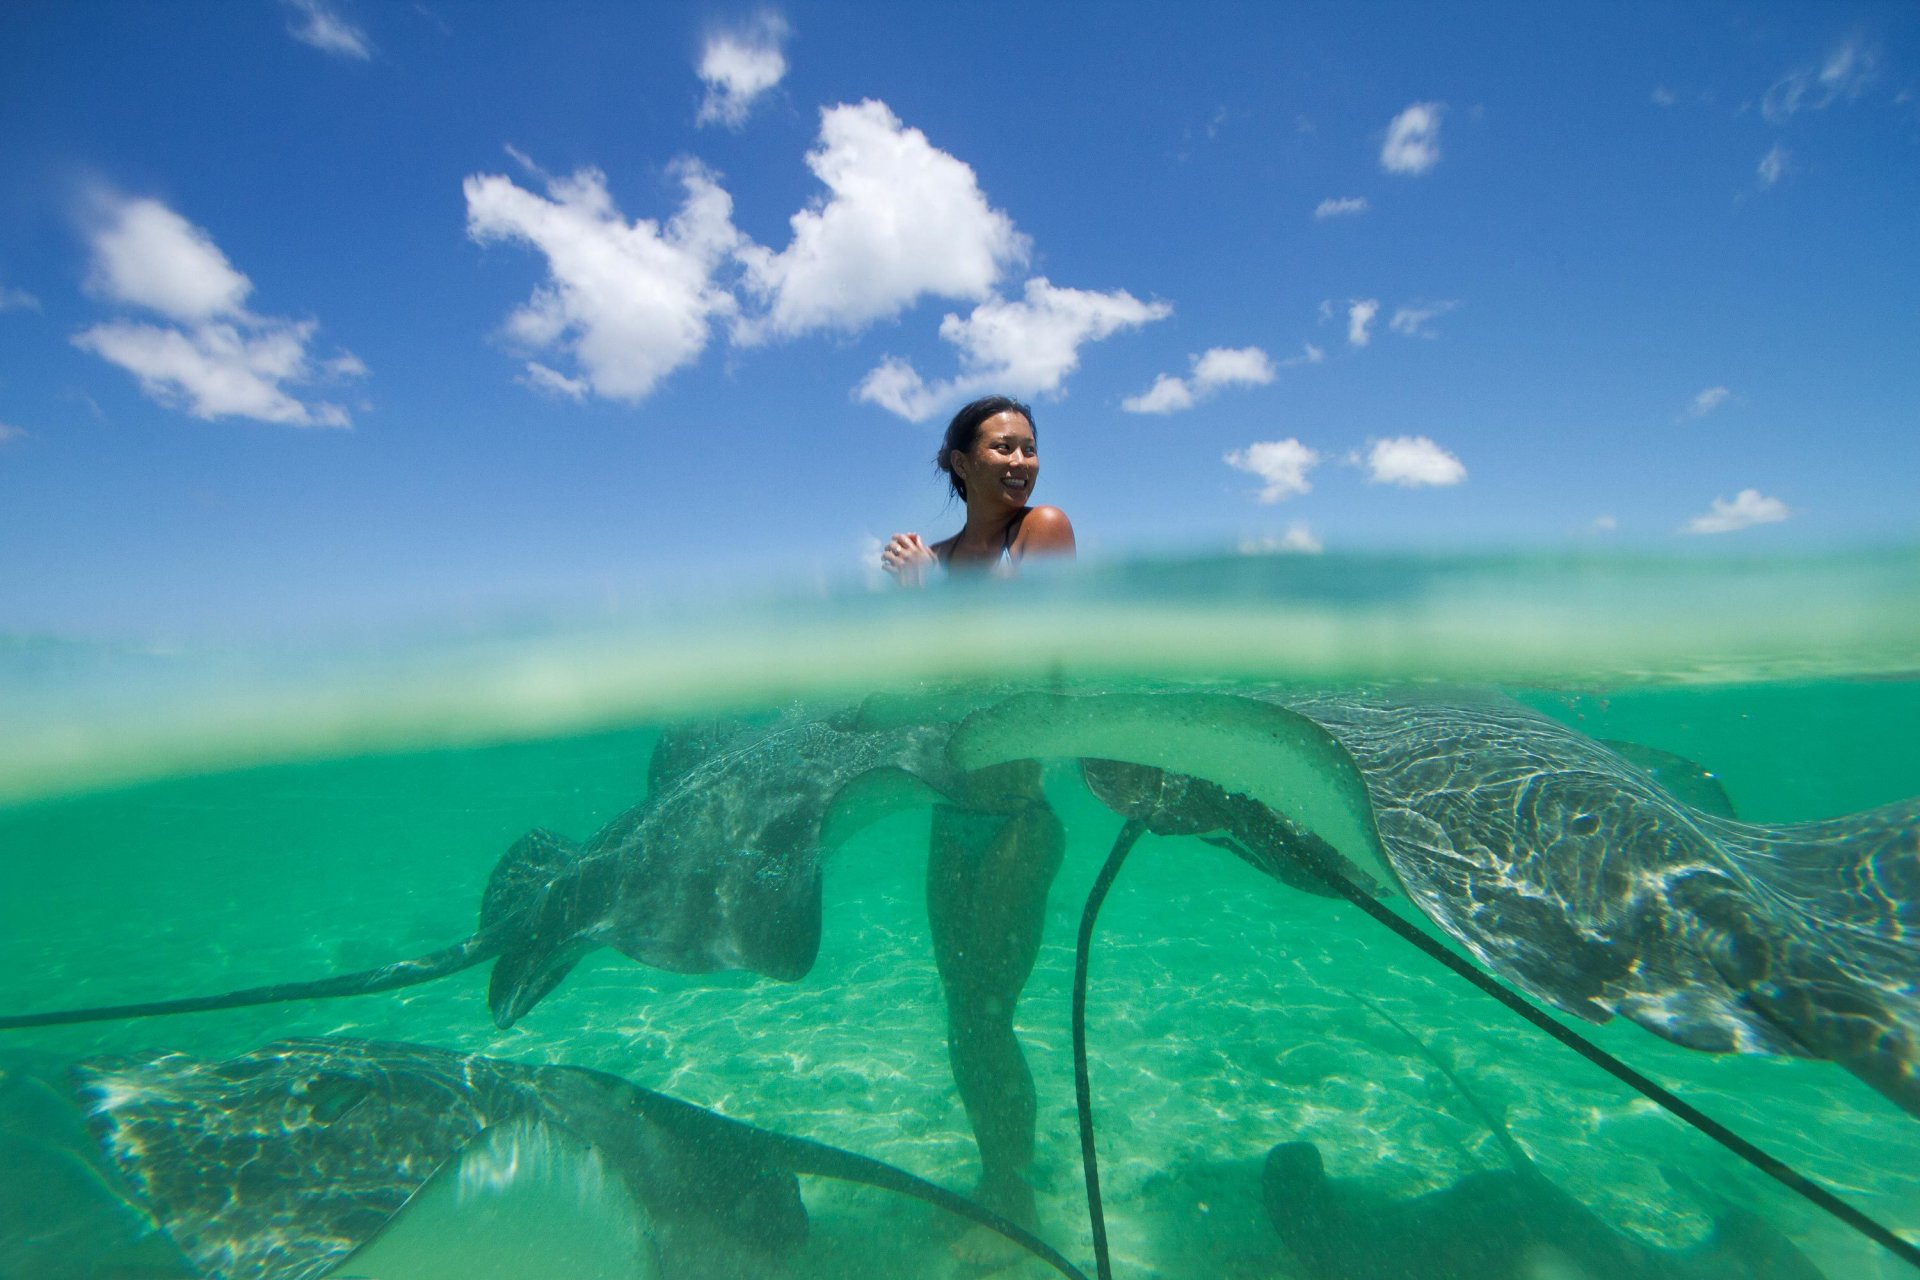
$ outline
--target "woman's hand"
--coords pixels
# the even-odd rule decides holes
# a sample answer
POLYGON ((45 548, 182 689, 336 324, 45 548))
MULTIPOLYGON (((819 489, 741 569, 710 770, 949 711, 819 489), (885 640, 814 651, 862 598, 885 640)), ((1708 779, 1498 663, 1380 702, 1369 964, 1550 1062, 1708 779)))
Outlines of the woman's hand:
POLYGON ((936 563, 936 556, 917 533, 894 534, 884 546, 880 556, 882 566, 902 586, 921 586, 925 584, 927 570, 936 563))

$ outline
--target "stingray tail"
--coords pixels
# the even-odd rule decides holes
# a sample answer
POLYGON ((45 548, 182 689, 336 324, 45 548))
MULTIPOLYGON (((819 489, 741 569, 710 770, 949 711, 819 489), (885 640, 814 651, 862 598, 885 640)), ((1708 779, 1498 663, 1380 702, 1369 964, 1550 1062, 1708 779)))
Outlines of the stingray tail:
POLYGON ((341 998, 417 985, 469 968, 495 955, 501 949, 503 929, 485 929, 456 944, 416 957, 375 968, 310 981, 275 984, 205 996, 18 1015, 0 1016, 0 1031, 70 1024, 195 1013, 299 1000, 341 998))

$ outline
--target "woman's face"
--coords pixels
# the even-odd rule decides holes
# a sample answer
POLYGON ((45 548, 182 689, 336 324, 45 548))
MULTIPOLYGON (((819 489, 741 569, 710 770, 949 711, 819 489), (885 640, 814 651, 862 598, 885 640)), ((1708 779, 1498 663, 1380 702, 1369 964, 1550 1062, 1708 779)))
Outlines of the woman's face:
POLYGON ((965 484, 970 505, 979 500, 1018 508, 1027 504, 1038 476, 1039 467, 1035 434, 1029 421, 1020 413, 1010 410, 993 415, 980 425, 973 447, 966 451, 954 450, 951 460, 954 469, 965 484))

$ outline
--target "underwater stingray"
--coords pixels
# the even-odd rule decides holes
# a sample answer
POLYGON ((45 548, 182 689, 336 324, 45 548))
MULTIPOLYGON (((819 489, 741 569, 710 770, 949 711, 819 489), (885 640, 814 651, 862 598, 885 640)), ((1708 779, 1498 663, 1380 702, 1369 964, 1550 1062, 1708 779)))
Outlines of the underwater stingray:
POLYGON ((929 1202, 999 1232, 1067 1277, 1086 1278, 1044 1243, 1004 1218, 894 1167, 815 1142, 768 1132, 596 1071, 564 1066, 528 1066, 420 1046, 335 1038, 285 1040, 228 1061, 210 1062, 170 1052, 80 1063, 72 1073, 98 1138, 144 1205, 196 1269, 213 1280, 304 1280, 360 1274, 409 1210, 445 1180, 511 1181, 542 1161, 570 1157, 582 1183, 607 1183, 635 1216, 632 1274, 662 1280, 726 1280, 779 1272, 779 1261, 806 1241, 809 1224, 794 1175, 805 1174, 862 1183, 929 1202))
MULTIPOLYGON (((1619 1014, 1666 1038, 1699 1051, 1784 1053, 1833 1060, 1913 1114, 1920 1106, 1920 799, 1828 821, 1786 825, 1749 824, 1688 807, 1622 755, 1522 706, 1487 695, 1169 693, 1020 694, 968 717, 949 746, 955 763, 970 769, 1037 755, 1118 761, 1202 778, 1239 806, 1266 811, 1264 838, 1299 855, 1331 850, 1379 884, 1396 888, 1489 970, 1555 1007, 1597 1023, 1619 1014)), ((1222 819, 1173 804, 1161 810, 1197 833, 1222 819)))
POLYGON ((805 976, 816 958, 821 936, 821 858, 860 829, 905 806, 921 805, 966 785, 945 758, 952 724, 905 718, 881 724, 849 711, 834 717, 791 716, 767 726, 715 719, 663 733, 651 763, 648 796, 582 843, 540 828, 516 841, 489 874, 476 932, 449 947, 372 969, 209 995, 0 1017, 0 1030, 199 1012, 298 1000, 352 996, 418 985, 494 959, 487 1000, 497 1025, 508 1028, 553 990, 585 955, 605 946, 650 966, 688 974, 744 969, 787 982, 805 976))
POLYGON ((1189 796, 1154 801, 1164 823, 1215 836, 1287 882, 1313 890, 1324 861, 1371 893, 1399 892, 1489 970, 1553 1006, 1596 1023, 1618 1015, 1694 1050, 1782 1053, 1834 1060, 1912 1113, 1920 1104, 1920 799, 1820 823, 1748 824, 1680 802, 1636 760, 1512 702, 1480 694, 1189 692, 977 695, 948 706, 924 700, 750 727, 720 721, 662 737, 647 799, 582 844, 536 830, 513 846, 491 873, 476 934, 449 948, 371 971, 203 997, 0 1018, 1 1029, 355 994, 414 984, 496 957, 488 994, 496 1023, 510 1026, 599 946, 678 973, 744 969, 788 981, 808 972, 821 941, 821 857, 878 816, 943 795, 977 805, 993 795, 967 775, 1003 762, 1049 756, 1127 762, 1206 782, 1189 796))

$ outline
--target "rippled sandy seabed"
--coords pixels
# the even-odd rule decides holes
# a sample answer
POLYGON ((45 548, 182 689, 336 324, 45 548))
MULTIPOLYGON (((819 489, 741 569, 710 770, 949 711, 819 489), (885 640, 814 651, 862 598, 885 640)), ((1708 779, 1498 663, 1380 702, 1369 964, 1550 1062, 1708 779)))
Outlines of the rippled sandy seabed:
MULTIPOLYGON (((1688 756, 1715 772, 1745 819, 1782 822, 1838 816, 1920 793, 1920 556, 1888 554, 1797 562, 1263 559, 1128 568, 912 599, 858 594, 326 646, 160 651, 0 639, 0 1013, 163 998, 373 966, 451 943, 471 931, 488 871, 513 840, 536 826, 583 838, 641 799, 658 727, 688 714, 841 702, 936 681, 1450 683, 1494 686, 1596 738, 1627 739, 1688 756)), ((1259 1164, 1275 1142, 1313 1140, 1333 1173, 1410 1196, 1504 1164, 1498 1145, 1434 1064, 1366 1002, 1404 1022, 1494 1110, 1543 1172, 1624 1232, 1670 1246, 1700 1239, 1709 1220, 1663 1168, 1763 1213, 1835 1280, 1910 1272, 1477 994, 1348 906, 1288 890, 1197 839, 1146 839, 1102 915, 1090 986, 1091 1075, 1116 1276, 1281 1277, 1296 1274, 1259 1205, 1259 1164)), ((944 1014, 925 918, 926 810, 868 828, 827 864, 823 952, 803 981, 664 974, 600 950, 510 1032, 493 1028, 481 968, 402 993, 0 1035, 1 1236, 98 1211, 97 1186, 24 1173, 66 1130, 45 1103, 70 1059, 159 1047, 224 1058, 290 1035, 341 1034, 603 1069, 748 1122, 863 1152, 964 1192, 977 1173, 971 1137, 946 1064, 944 1014)), ((1920 1123, 1828 1063, 1694 1054, 1619 1022, 1587 1030, 1600 1044, 1886 1223, 1920 1240, 1920 1123)), ((1080 905, 1120 823, 1061 761, 1045 783, 1069 835, 1042 953, 1016 1018, 1039 1088, 1041 1233, 1091 1274, 1092 1254, 1075 1133, 1068 1007, 1080 905)), ((600 1276, 624 1264, 604 1242, 610 1208, 557 1174, 543 1190, 429 1216, 405 1275, 600 1276)), ((804 1179, 813 1237, 790 1264, 794 1275, 972 1276, 946 1250, 958 1227, 934 1209, 873 1191, 804 1179)))

